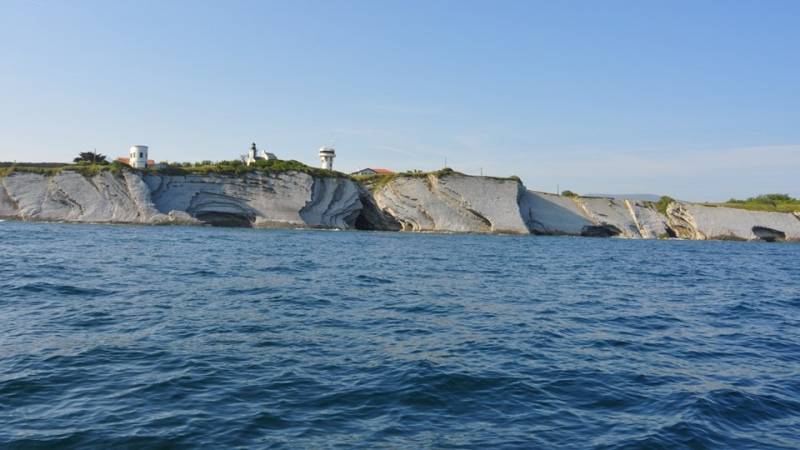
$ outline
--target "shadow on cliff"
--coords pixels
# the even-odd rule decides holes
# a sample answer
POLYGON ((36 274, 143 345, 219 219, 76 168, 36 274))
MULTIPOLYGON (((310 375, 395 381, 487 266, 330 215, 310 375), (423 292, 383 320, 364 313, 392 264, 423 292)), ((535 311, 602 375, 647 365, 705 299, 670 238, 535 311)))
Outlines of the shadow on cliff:
POLYGON ((199 192, 192 199, 189 207, 186 212, 191 216, 209 225, 216 227, 237 227, 248 228, 253 227, 256 215, 252 208, 244 200, 222 194, 209 192, 199 192))
POLYGON ((564 235, 594 237, 613 237, 622 234, 621 230, 612 224, 600 224, 596 223, 580 213, 578 207, 571 198, 548 194, 538 193, 531 191, 524 191, 519 201, 522 218, 530 232, 536 235, 564 235))
POLYGON ((402 227, 401 223, 391 215, 381 210, 371 193, 367 189, 363 188, 359 194, 359 199, 362 205, 362 208, 355 222, 355 227, 358 230, 371 231, 400 231, 402 227))

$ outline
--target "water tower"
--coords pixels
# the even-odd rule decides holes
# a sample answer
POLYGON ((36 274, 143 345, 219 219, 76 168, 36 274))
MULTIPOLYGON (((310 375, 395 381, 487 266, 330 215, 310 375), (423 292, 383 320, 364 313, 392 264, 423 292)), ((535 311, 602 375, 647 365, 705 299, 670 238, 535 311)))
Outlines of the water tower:
POLYGON ((139 145, 135 145, 130 148, 130 166, 134 168, 146 168, 148 159, 148 146, 139 145))
POLYGON ((335 156, 335 151, 333 147, 322 147, 319 151, 319 155, 321 162, 321 168, 323 169, 332 170, 333 164, 333 160, 335 156))

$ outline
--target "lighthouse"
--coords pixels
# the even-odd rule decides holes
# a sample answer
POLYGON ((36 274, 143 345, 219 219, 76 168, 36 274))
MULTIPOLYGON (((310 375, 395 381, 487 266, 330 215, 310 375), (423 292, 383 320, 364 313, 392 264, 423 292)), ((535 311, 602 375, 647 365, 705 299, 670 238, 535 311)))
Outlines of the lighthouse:
POLYGON ((135 145, 130 148, 130 161, 129 165, 134 168, 146 168, 148 160, 148 146, 139 145, 135 145))
POLYGON ((335 151, 333 147, 322 147, 319 151, 319 155, 321 162, 321 169, 333 170, 333 160, 335 156, 335 151))

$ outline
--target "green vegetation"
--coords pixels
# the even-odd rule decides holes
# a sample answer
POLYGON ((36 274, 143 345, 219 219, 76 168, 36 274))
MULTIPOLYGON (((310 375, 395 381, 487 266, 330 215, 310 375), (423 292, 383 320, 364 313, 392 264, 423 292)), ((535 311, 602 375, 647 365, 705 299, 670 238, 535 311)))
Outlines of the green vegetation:
MULTIPOLYGON (((416 178, 426 180, 431 176, 438 178, 452 175, 461 176, 467 176, 464 174, 456 171, 448 167, 446 167, 440 170, 427 172, 416 170, 410 170, 403 173, 385 174, 357 175, 349 176, 354 180, 361 183, 372 191, 380 188, 399 178, 416 178)), ((521 183, 520 177, 514 176, 506 178, 484 176, 483 179, 491 179, 501 181, 505 181, 512 180, 521 183)), ((426 181, 431 188, 430 183, 426 181)))
POLYGON ((668 196, 661 196, 658 202, 643 201, 643 205, 656 209, 666 216, 667 213, 667 209, 670 204, 676 200, 668 196))
POLYGON ((119 161, 114 160, 111 164, 110 163, 109 170, 115 175, 122 175, 123 171, 129 168, 129 166, 119 161))
POLYGON ((326 170, 309 166, 295 160, 260 160, 249 166, 238 159, 236 160, 225 160, 214 163, 208 160, 197 163, 183 162, 170 164, 163 168, 144 169, 146 173, 162 174, 175 176, 198 175, 206 176, 211 175, 243 176, 247 174, 259 172, 264 174, 294 171, 308 174, 318 178, 345 178, 349 176, 340 172, 326 170))
POLYGON ((722 206, 732 208, 743 209, 753 211, 782 212, 787 212, 800 211, 800 200, 793 198, 787 194, 763 194, 755 197, 751 197, 744 200, 732 199, 725 203, 703 203, 703 205, 710 206, 722 206))
POLYGON ((74 162, 80 165, 108 165, 109 163, 106 156, 95 152, 81 152, 78 157, 74 158, 73 162, 74 162))
POLYGON ((446 167, 442 169, 435 172, 434 171, 434 176, 437 178, 441 178, 442 176, 456 174, 463 175, 463 174, 456 172, 451 168, 447 167, 446 167))
POLYGON ((0 176, 8 176, 15 172, 22 173, 34 173, 46 176, 54 176, 65 170, 79 173, 87 177, 95 176, 104 170, 109 170, 110 166, 106 165, 78 163, 80 164, 68 165, 60 167, 40 167, 24 165, 17 165, 15 164, 0 170, 0 176))
POLYGON ((563 196, 573 198, 579 197, 579 194, 569 190, 563 190, 560 195, 563 196))
MULTIPOLYGON (((59 167, 38 167, 34 165, 25 165, 13 164, 8 167, 0 168, 0 176, 7 176, 15 172, 25 172, 36 173, 48 176, 53 176, 63 171, 74 171, 86 176, 94 176, 105 170, 109 170, 112 174, 121 175, 125 170, 156 174, 161 174, 175 176, 198 175, 214 175, 243 176, 247 174, 259 172, 264 174, 288 172, 302 172, 318 178, 350 178, 347 174, 308 166, 295 160, 259 160, 249 167, 240 160, 214 162, 207 160, 197 163, 184 162, 162 163, 166 167, 141 169, 136 169, 117 161, 101 164, 91 164, 80 158, 75 159, 80 161, 73 165, 66 165, 59 167)), ((104 160, 105 156, 97 155, 98 160, 101 156, 104 160)))
POLYGON ((674 199, 668 196, 661 196, 660 200, 654 204, 656 207, 661 213, 666 215, 668 206, 675 201, 674 199))

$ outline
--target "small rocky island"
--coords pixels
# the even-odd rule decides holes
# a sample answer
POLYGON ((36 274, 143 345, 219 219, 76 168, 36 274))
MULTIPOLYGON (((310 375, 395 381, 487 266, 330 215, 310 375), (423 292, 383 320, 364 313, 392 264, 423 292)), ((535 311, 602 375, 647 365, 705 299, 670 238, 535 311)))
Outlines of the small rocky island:
POLYGON ((633 200, 591 197, 567 196, 530 191, 516 177, 504 178, 469 176, 446 169, 436 172, 354 176, 309 167, 296 162, 265 158, 250 166, 232 167, 228 170, 204 169, 140 169, 116 165, 99 168, 95 166, 37 170, 12 166, 0 170, 0 220, 134 224, 181 224, 267 228, 323 228, 395 231, 559 235, 656 239, 661 238, 786 241, 800 241, 800 215, 796 212, 766 212, 678 203, 673 201, 663 204, 633 200))

